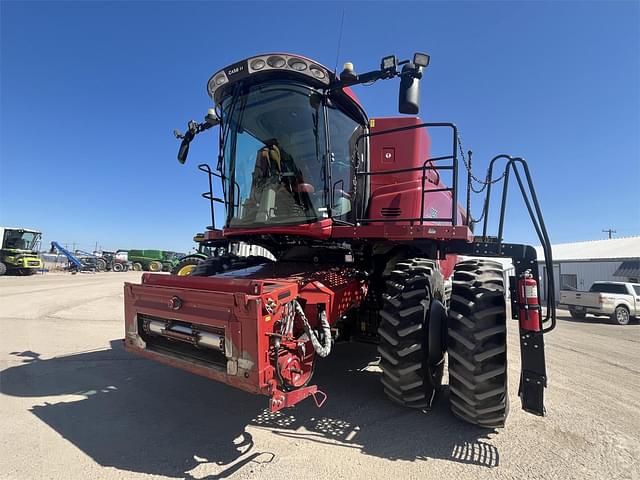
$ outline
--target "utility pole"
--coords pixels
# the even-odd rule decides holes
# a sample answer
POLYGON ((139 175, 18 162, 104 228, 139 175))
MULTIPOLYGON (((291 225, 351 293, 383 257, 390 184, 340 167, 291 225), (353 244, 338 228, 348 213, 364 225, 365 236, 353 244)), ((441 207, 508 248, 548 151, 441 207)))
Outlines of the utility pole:
POLYGON ((612 239, 612 235, 613 233, 617 233, 616 230, 614 230, 610 228, 611 229, 603 229, 602 232, 608 233, 608 238, 611 239, 612 239))

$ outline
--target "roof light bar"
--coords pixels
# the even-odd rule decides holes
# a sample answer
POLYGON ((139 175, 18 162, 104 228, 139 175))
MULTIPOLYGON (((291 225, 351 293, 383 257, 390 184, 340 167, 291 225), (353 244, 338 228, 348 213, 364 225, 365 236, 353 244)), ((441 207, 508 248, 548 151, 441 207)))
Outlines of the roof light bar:
POLYGON ((247 59, 227 67, 215 73, 209 80, 207 89, 211 98, 215 100, 215 94, 217 90, 227 84, 247 77, 258 72, 262 73, 270 71, 279 70, 306 77, 325 86, 329 85, 331 78, 329 70, 324 67, 305 58, 297 56, 281 54, 267 54, 247 59))

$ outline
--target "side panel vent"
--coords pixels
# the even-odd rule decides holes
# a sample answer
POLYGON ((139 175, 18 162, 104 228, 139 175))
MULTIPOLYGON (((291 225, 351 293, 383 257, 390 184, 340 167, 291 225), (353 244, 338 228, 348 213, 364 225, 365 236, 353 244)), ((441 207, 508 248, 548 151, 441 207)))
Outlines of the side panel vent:
POLYGON ((401 208, 397 207, 383 207, 380 212, 381 216, 386 217, 397 217, 401 216, 402 212, 401 208))

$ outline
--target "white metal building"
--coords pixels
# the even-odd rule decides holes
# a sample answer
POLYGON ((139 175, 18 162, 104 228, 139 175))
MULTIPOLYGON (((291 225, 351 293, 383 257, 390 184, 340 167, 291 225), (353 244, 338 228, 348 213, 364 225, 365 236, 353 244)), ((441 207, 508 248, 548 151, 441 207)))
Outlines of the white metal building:
MULTIPOLYGON (((636 282, 640 281, 640 236, 607 239, 552 245, 553 269, 556 295, 559 299, 561 289, 567 289, 588 290, 594 281, 629 281, 636 282)), ((538 257, 541 280, 541 290, 544 300, 546 295, 544 256, 541 247, 536 247, 538 257)))

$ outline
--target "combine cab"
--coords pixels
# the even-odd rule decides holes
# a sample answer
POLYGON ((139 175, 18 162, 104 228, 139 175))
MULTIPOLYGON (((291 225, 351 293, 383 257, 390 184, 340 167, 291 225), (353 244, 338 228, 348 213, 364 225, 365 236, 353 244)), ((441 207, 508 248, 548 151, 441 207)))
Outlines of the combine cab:
POLYGON ((543 334, 555 327, 553 276, 546 279, 550 295, 544 320, 538 300, 536 251, 530 246, 502 242, 508 180, 515 177, 544 250, 547 264, 551 262, 550 244, 527 166, 523 159, 500 154, 492 160, 486 178, 478 181, 471 173, 471 158, 465 158, 454 123, 424 123, 418 116, 420 82, 430 57, 419 53, 410 61, 385 56, 379 69, 358 75, 350 63, 339 76, 308 58, 286 54, 267 54, 245 59, 213 74, 207 88, 215 106, 201 123, 191 121, 182 139, 178 159, 184 164, 193 137, 219 125, 219 154, 216 169, 200 165, 208 173, 212 223, 201 241, 212 246, 241 241, 265 248, 273 257, 216 255, 201 260, 185 276, 144 274, 141 284, 125 284, 125 348, 132 352, 258 394, 268 395, 271 412, 289 407, 312 395, 319 406, 327 398, 313 382, 314 369, 339 341, 373 341, 379 345, 382 388, 391 401, 413 408, 429 409, 437 398, 447 356, 452 413, 471 423, 490 428, 503 426, 508 412, 506 343, 507 289, 511 289, 511 313, 519 322, 522 368, 519 392, 524 410, 543 416, 543 393, 546 383, 543 334), (400 77, 399 111, 407 117, 369 118, 349 87, 400 77), (482 208, 483 234, 474 236, 469 197, 475 180, 487 194, 482 208), (503 186, 498 235, 487 234, 491 189, 501 179, 503 186), (431 135, 447 135, 450 151, 432 154, 431 135), (491 257, 512 258, 516 276, 506 280, 502 266, 491 257), (466 169, 466 206, 459 204, 460 162, 466 169), (225 206, 224 227, 216 230, 214 202, 225 206), (494 180, 493 169, 500 160, 506 164, 502 175, 494 180), (222 195, 214 197, 213 180, 220 182, 222 195))

